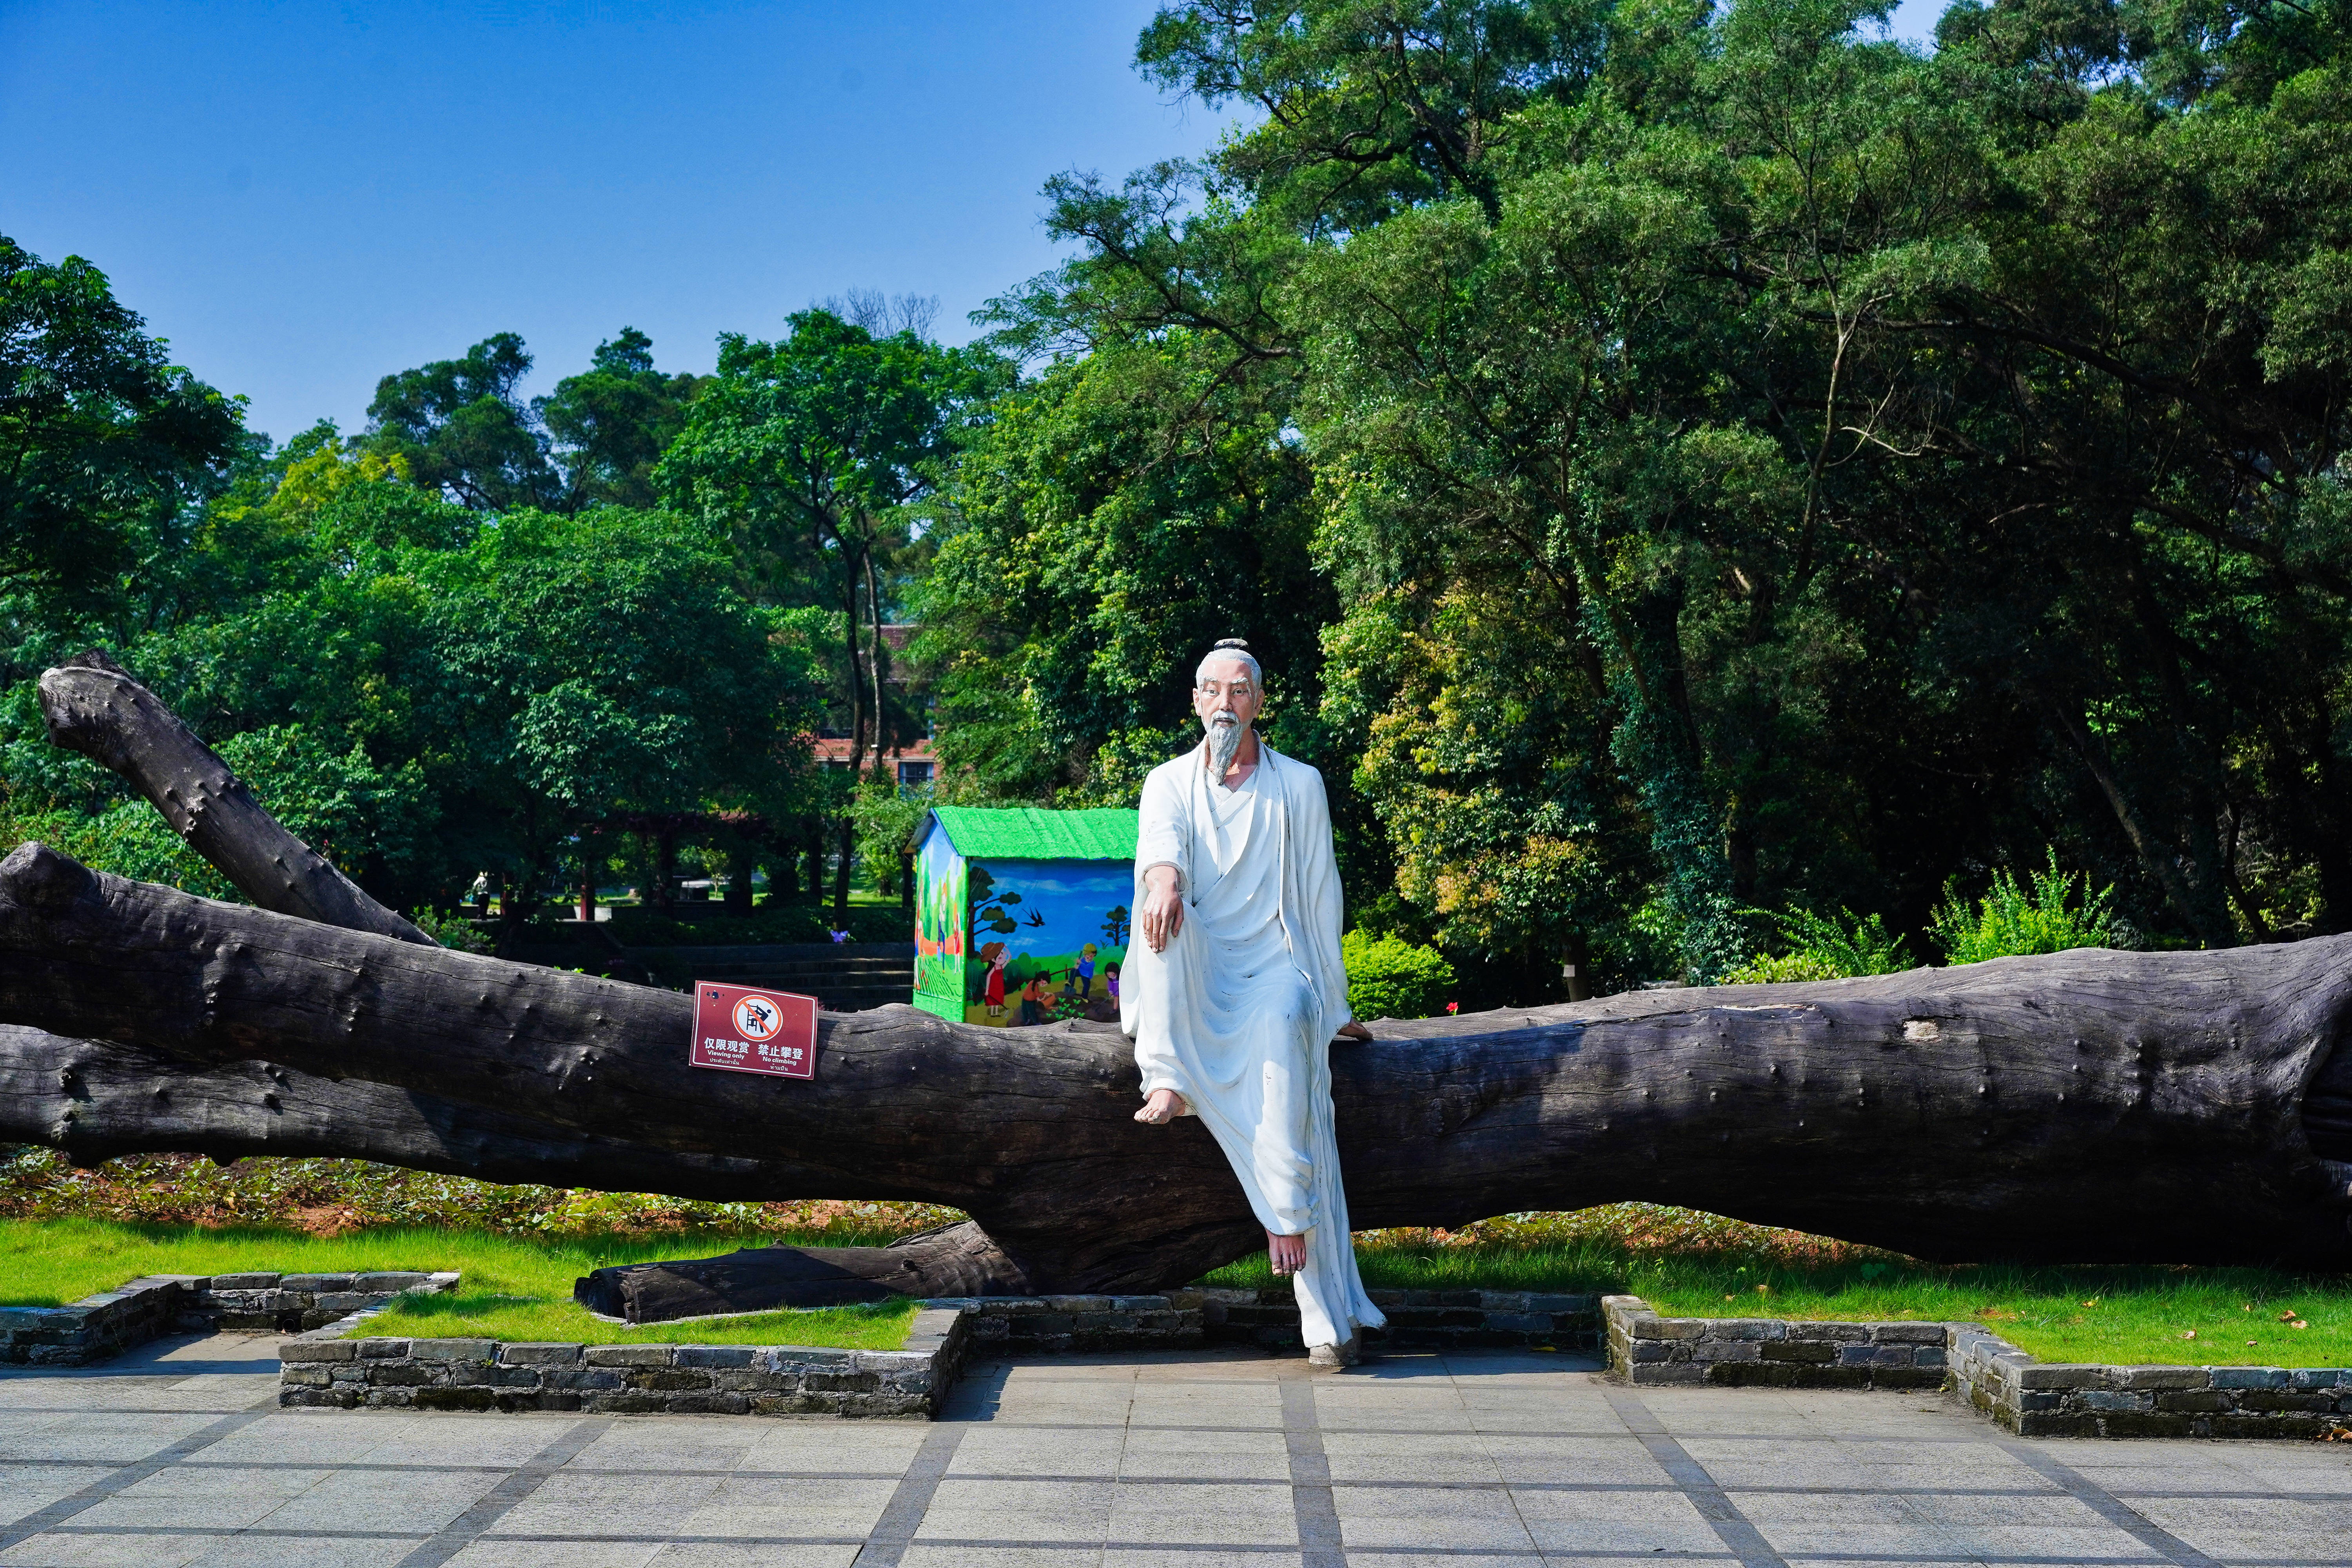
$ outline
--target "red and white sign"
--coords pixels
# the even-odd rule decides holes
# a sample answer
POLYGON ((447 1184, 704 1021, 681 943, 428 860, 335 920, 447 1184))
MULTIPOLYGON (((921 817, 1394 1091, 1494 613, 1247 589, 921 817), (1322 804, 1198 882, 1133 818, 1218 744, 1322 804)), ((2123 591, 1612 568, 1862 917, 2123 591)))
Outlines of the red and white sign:
POLYGON ((712 983, 695 983, 696 1012, 690 1062, 693 1066, 801 1079, 814 1079, 818 1000, 810 996, 712 983))

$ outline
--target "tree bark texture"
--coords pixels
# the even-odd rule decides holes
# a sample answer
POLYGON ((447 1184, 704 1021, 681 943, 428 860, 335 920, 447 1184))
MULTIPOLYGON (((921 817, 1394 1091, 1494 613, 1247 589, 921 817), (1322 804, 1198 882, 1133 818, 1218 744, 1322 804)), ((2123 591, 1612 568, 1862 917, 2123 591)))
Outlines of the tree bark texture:
MULTIPOLYGON (((1263 1243, 1222 1154, 1196 1121, 1154 1129, 1132 1121, 1139 1082, 1129 1043, 1109 1026, 961 1026, 905 1006, 823 1018, 814 1082, 696 1069, 687 1064, 692 1003, 686 995, 404 942, 95 874, 38 844, 0 860, 0 1020, 80 1038, 45 1086, 58 1047, 30 1034, 1 1037, 0 1136, 87 1148, 199 1146, 215 1152, 334 1151, 496 1176, 743 1196, 923 1199, 962 1207, 977 1223, 884 1253, 896 1287, 937 1295, 986 1289, 1135 1291, 1178 1283, 1263 1243)), ((1562 1006, 1376 1026, 1374 1043, 1333 1047, 1339 1140, 1351 1213, 1359 1226, 1457 1225, 1491 1214, 1639 1199, 1681 1204, 1948 1259, 2347 1264, 2352 1075, 2327 1071, 2352 999, 2352 937, 2215 952, 2147 954, 2086 951, 1843 982, 1639 993, 1562 1006)))
POLYGON ((197 853, 219 869, 236 889, 262 909, 426 945, 436 945, 421 930, 362 890, 328 860, 275 820, 228 766, 144 686, 103 651, 92 650, 42 675, 38 693, 50 740, 108 766, 136 786, 197 853))

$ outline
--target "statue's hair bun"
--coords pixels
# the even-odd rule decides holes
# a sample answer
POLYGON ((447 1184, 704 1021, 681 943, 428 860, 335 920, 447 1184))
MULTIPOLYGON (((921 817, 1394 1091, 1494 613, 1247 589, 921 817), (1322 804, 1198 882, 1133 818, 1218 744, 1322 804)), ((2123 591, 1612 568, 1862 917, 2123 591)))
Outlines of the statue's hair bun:
POLYGON ((1246 650, 1249 646, 1244 638, 1230 637, 1218 640, 1212 646, 1215 649, 1231 649, 1246 650))

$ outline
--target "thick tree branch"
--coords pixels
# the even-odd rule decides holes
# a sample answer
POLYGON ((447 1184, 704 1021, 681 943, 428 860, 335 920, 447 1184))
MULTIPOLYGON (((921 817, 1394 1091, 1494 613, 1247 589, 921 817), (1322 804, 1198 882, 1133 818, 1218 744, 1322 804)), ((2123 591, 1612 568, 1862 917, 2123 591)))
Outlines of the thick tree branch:
POLYGON ((135 786, 196 851, 260 908, 429 946, 436 945, 422 931, 362 891, 323 857, 269 816, 242 780, 150 690, 104 652, 91 649, 70 663, 46 671, 38 685, 50 740, 107 766, 135 786))

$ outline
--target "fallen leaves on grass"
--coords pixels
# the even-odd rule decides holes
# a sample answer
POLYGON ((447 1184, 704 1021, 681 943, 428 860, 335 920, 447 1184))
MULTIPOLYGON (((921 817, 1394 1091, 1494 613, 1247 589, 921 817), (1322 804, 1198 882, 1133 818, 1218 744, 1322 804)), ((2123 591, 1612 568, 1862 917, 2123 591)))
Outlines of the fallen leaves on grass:
POLYGON ((680 1231, 831 1232, 846 1243, 880 1241, 964 1217, 957 1211, 926 1204, 814 1200, 767 1203, 717 1203, 661 1195, 493 1184, 347 1159, 253 1157, 223 1166, 195 1154, 127 1155, 79 1171, 58 1151, 0 1145, 0 1217, 34 1220, 80 1218, 138 1224, 279 1226, 323 1237, 386 1226, 443 1225, 516 1237, 587 1234, 648 1237, 680 1231))

